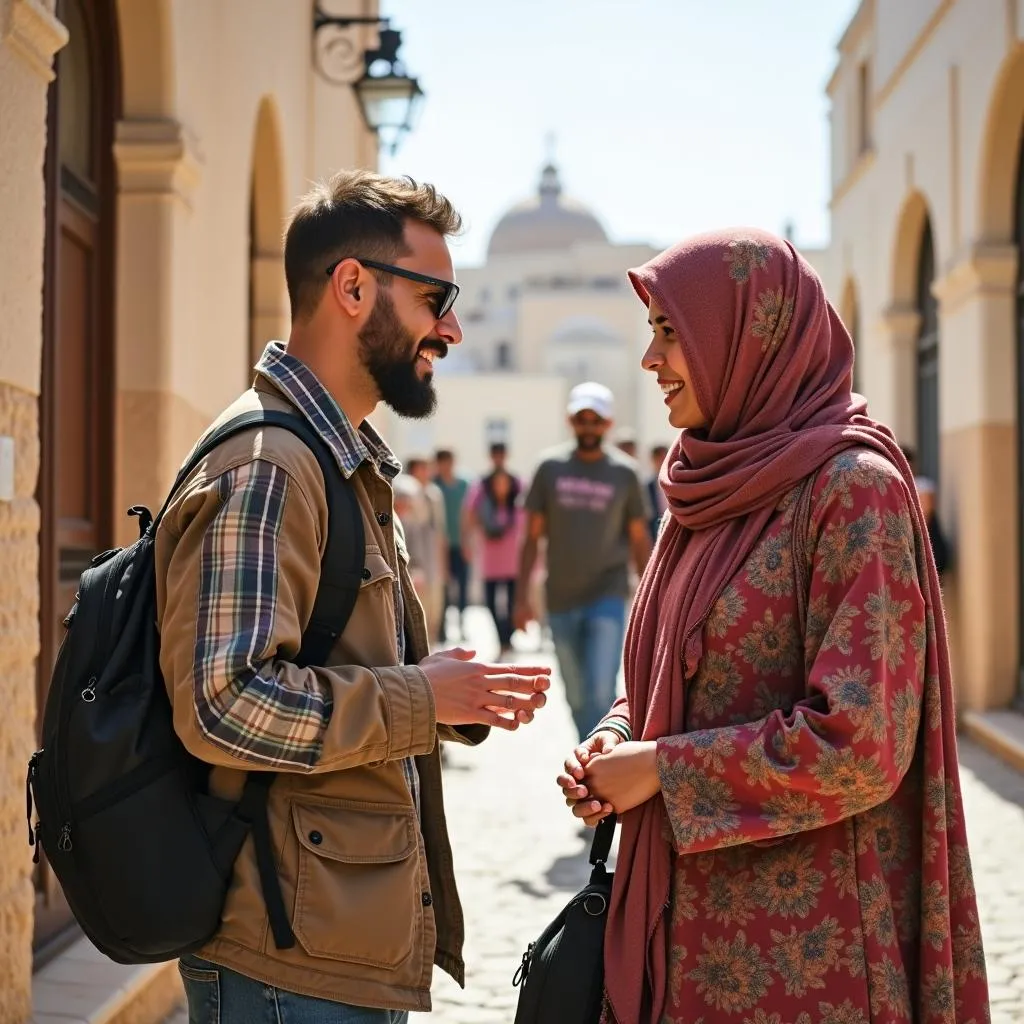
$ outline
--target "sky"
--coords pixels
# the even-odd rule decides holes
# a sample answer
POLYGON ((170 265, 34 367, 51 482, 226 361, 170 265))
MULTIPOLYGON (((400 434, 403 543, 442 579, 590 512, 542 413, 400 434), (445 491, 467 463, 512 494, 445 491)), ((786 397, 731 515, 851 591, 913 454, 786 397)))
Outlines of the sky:
POLYGON ((598 216, 613 242, 667 245, 698 231, 745 224, 781 233, 792 221, 797 245, 818 246, 828 242, 829 151, 827 82, 836 64, 836 45, 859 3, 854 0, 381 0, 381 11, 403 35, 401 57, 426 94, 416 131, 406 136, 395 156, 381 153, 380 170, 433 182, 457 204, 468 230, 451 245, 456 266, 482 263, 491 229, 509 206, 535 193, 551 135, 565 193, 585 204, 598 216))

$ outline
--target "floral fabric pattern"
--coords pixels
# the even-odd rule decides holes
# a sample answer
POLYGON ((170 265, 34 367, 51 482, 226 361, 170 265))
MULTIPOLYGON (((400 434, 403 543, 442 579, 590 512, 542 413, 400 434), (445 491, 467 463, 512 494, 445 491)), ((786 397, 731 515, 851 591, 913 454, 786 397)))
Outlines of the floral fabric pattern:
POLYGON ((785 298, 781 287, 777 289, 769 289, 761 292, 753 309, 753 323, 751 327, 751 334, 762 341, 761 352, 766 353, 774 349, 785 339, 791 323, 794 309, 794 300, 785 298))
MULTIPOLYGON (((787 495, 747 562, 725 588, 705 625, 703 654, 696 675, 687 685, 685 733, 658 740, 658 763, 674 852, 668 1000, 661 1024, 983 1024, 988 1020, 985 969, 967 849, 948 824, 963 817, 954 783, 925 756, 924 731, 941 727, 926 695, 935 667, 924 660, 929 625, 920 580, 923 572, 906 497, 894 470, 883 457, 858 448, 833 459, 814 480, 807 566, 792 566, 792 497, 787 495), (809 585, 802 635, 796 587, 809 585)), ((734 256, 734 268, 754 259, 746 250, 734 256)))

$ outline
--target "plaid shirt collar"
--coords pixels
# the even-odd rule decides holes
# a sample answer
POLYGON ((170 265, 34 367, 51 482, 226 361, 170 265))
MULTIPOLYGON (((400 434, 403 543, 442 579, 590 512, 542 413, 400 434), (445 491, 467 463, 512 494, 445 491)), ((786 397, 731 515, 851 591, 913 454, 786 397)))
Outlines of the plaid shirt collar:
POLYGON ((329 446, 346 478, 350 477, 364 461, 368 462, 387 480, 393 479, 401 470, 401 465, 382 438, 366 420, 358 429, 353 427, 347 416, 309 367, 296 357, 289 354, 284 344, 273 340, 268 344, 255 368, 257 374, 268 381, 299 409, 329 446))

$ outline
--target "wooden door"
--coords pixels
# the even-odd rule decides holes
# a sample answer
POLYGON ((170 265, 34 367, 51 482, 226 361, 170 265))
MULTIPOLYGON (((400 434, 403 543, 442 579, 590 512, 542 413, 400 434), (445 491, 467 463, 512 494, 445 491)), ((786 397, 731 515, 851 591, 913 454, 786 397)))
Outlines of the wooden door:
MULTIPOLYGON (((40 404, 41 459, 38 497, 41 508, 40 589, 40 651, 37 680, 39 724, 52 668, 63 632, 62 620, 74 601, 78 578, 94 553, 110 546, 112 538, 113 423, 114 383, 113 300, 114 182, 112 142, 119 97, 118 47, 113 0, 62 0, 57 11, 69 31, 69 44, 57 56, 56 78, 49 95, 42 385, 40 404)), ((44 860, 36 870, 35 950, 38 965, 75 935, 72 918, 56 880, 44 860)))

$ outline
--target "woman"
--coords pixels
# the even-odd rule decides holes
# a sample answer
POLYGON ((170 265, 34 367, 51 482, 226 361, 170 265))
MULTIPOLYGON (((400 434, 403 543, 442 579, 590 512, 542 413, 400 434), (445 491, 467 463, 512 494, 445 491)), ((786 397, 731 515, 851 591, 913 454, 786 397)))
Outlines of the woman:
POLYGON ((681 431, 660 474, 671 512, 639 588, 626 640, 626 693, 587 742, 568 758, 559 782, 576 815, 593 825, 613 809, 622 815, 622 832, 606 940, 606 1019, 621 1024, 872 1024, 988 1021, 985 967, 960 797, 951 680, 939 584, 910 470, 889 430, 868 417, 864 398, 850 393, 853 345, 811 268, 788 243, 752 230, 702 235, 667 251, 629 275, 654 329, 643 365, 658 376, 670 423, 681 431))
POLYGON ((523 510, 517 505, 521 486, 518 480, 504 469, 498 469, 483 478, 467 499, 470 529, 481 538, 481 573, 485 587, 485 599, 497 629, 502 657, 511 651, 512 624, 519 549, 522 538, 523 510))

